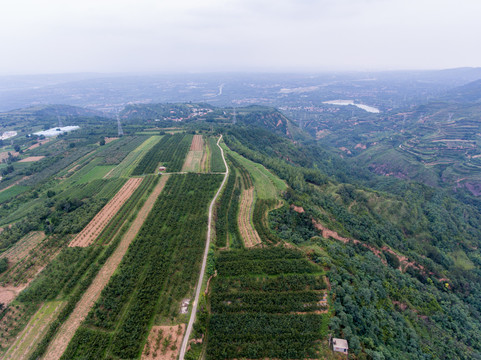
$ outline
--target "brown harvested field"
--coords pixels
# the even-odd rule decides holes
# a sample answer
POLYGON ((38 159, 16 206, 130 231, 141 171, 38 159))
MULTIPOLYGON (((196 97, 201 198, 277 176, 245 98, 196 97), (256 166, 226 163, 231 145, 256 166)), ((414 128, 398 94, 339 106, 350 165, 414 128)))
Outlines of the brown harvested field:
POLYGON ((39 161, 45 157, 46 156, 32 156, 25 158, 21 160, 19 160, 20 163, 25 162, 35 162, 39 161))
POLYGON ((190 151, 203 151, 203 140, 202 135, 194 135, 192 141, 190 149, 190 151))
POLYGON ((105 137, 104 140, 105 138, 105 143, 107 144, 120 138, 116 137, 105 137))
POLYGON ((165 185, 168 179, 168 175, 163 175, 158 183, 143 205, 129 229, 122 238, 120 243, 114 252, 108 259, 80 300, 71 314, 68 318, 62 325, 57 334, 49 346, 43 360, 54 360, 59 359, 66 349, 70 341, 83 320, 84 320, 100 295, 101 292, 107 284, 127 251, 130 244, 134 239, 165 185))
POLYGON ((127 201, 143 180, 142 178, 130 178, 119 191, 102 209, 89 223, 73 240, 69 245, 69 247, 86 247, 92 244, 109 222, 115 215, 126 201, 127 201))
POLYGON ((27 150, 32 150, 52 140, 49 138, 42 140, 38 140, 38 142, 37 143, 30 146, 27 150))
POLYGON ((208 146, 206 142, 204 142, 203 154, 202 157, 200 165, 200 171, 203 172, 209 172, 210 170, 210 152, 208 148, 208 146))
POLYGON ((257 232, 254 228, 251 222, 251 214, 253 206, 254 200, 254 187, 243 190, 241 196, 239 213, 238 218, 239 230, 242 238, 243 238, 245 246, 249 248, 257 245, 261 243, 261 240, 257 232))
POLYGON ((0 255, 0 258, 7 258, 10 263, 16 263, 18 262, 28 255, 31 250, 45 238, 45 233, 41 231, 34 231, 26 235, 11 248, 0 255))
POLYGON ((187 171, 196 172, 201 172, 201 166, 202 160, 204 156, 204 143, 202 135, 194 135, 192 141, 191 145, 190 150, 187 155, 184 163, 182 168, 182 172, 189 172, 187 171))
POLYGON ((185 323, 173 326, 154 326, 151 330, 148 339, 141 357, 142 360, 173 360, 177 359, 185 329, 185 323))

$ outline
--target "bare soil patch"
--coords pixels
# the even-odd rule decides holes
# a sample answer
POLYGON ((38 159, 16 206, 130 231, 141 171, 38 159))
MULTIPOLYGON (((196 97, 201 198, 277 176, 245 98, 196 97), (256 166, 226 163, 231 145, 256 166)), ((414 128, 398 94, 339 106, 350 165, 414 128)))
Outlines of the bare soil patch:
POLYGON ((241 235, 244 241, 245 246, 249 248, 257 245, 261 243, 261 240, 257 232, 252 225, 251 220, 251 215, 254 199, 254 187, 250 187, 252 188, 242 190, 240 205, 238 220, 239 230, 241 235))
POLYGON ((39 141, 35 144, 31 145, 28 149, 28 150, 32 150, 50 141, 52 139, 46 139, 42 140, 37 140, 39 141))
POLYGON ((82 247, 86 247, 92 244, 109 222, 115 215, 126 201, 127 201, 143 180, 142 178, 133 178, 128 180, 115 196, 111 199, 93 219, 89 223, 74 239, 69 245, 69 247, 73 247, 77 246, 82 247))
POLYGON ((0 303, 3 303, 5 307, 6 306, 15 299, 20 292, 26 288, 28 284, 23 284, 19 286, 1 286, 0 289, 0 303))
POLYGON ((104 139, 106 144, 107 144, 120 138, 116 137, 105 137, 104 139))
POLYGON ((56 360, 61 357, 82 321, 86 318, 90 310, 120 263, 130 244, 134 239, 165 185, 169 175, 163 175, 158 183, 143 205, 129 229, 123 237, 120 243, 114 252, 108 259, 78 303, 72 313, 62 326, 48 348, 44 360, 56 360))
POLYGON ((25 162, 35 162, 39 161, 44 158, 46 157, 44 156, 31 156, 26 158, 25 158, 21 160, 19 160, 20 163, 25 162))
POLYGON ((154 326, 151 330, 148 339, 141 357, 142 360, 173 360, 177 359, 185 329, 185 323, 173 326, 154 326))

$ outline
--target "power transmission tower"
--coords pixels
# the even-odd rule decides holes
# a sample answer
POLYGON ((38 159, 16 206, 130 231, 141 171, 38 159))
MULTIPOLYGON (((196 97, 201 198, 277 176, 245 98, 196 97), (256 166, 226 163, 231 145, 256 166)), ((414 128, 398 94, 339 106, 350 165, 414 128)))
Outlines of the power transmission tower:
POLYGON ((56 112, 58 123, 58 127, 61 128, 63 127, 63 124, 61 119, 58 113, 58 111, 56 108, 56 112))
POLYGON ((117 119, 118 131, 118 136, 121 137, 124 135, 123 130, 121 124, 119 115, 118 114, 116 115, 117 119))

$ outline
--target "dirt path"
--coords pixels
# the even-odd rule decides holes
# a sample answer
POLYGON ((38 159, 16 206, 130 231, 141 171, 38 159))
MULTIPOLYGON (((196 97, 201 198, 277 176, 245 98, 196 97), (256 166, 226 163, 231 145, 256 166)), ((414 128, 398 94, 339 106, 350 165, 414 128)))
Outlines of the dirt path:
POLYGON ((120 263, 130 244, 134 239, 165 185, 169 176, 163 175, 158 183, 140 210, 137 216, 129 229, 123 237, 120 243, 112 255, 108 259, 78 303, 76 307, 65 323, 61 327, 56 336, 50 344, 43 359, 46 360, 55 360, 59 359, 66 349, 70 341, 83 320, 85 319, 103 289, 107 284, 113 274, 120 263))
POLYGON ((69 245, 69 247, 86 247, 93 243, 110 221, 120 209, 125 202, 127 201, 143 180, 142 178, 131 178, 124 185, 117 193, 102 209, 77 236, 73 239, 69 245))
POLYGON ((244 189, 241 195, 240 207, 239 211, 238 220, 240 234, 244 241, 244 243, 247 248, 255 246, 261 243, 261 240, 257 232, 252 225, 251 220, 251 215, 254 199, 254 187, 250 188, 245 190, 244 189))
POLYGON ((186 332, 183 339, 179 355, 179 360, 184 360, 184 358, 189 340, 190 335, 192 331, 196 316, 197 308, 201 289, 206 267, 208 253, 211 239, 212 221, 213 208, 216 201, 227 180, 229 172, 229 169, 226 162, 223 149, 218 145, 222 138, 222 134, 217 143, 217 145, 221 151, 221 154, 225 165, 226 171, 222 182, 209 207, 208 222, 206 241, 202 264, 201 269, 196 287, 196 291, 192 309, 189 321, 186 332))

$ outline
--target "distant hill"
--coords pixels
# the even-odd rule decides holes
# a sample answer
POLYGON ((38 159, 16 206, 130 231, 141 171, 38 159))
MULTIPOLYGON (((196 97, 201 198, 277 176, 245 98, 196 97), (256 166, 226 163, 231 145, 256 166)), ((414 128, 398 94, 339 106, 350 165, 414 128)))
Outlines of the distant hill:
POLYGON ((469 83, 455 88, 449 91, 446 95, 441 98, 441 100, 450 102, 467 103, 481 103, 481 79, 474 81, 469 83))

